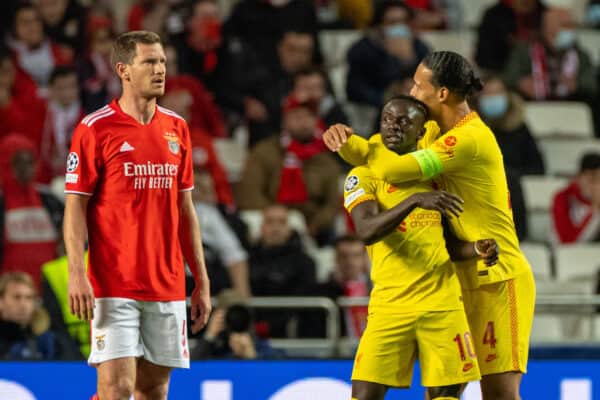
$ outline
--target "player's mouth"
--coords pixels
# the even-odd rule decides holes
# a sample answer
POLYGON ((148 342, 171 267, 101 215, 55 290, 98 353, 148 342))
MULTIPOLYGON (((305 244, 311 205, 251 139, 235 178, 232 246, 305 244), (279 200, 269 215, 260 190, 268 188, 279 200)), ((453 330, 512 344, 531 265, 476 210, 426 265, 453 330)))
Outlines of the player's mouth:
POLYGON ((160 85, 160 86, 164 85, 165 80, 163 79, 165 78, 156 78, 152 79, 152 84, 155 85, 160 85))

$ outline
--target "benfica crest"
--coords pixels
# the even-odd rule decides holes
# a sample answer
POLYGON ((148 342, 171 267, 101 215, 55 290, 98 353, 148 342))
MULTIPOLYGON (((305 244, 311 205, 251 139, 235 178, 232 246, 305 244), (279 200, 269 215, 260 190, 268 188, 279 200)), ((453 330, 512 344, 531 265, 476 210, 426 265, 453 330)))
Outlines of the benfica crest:
POLYGON ((175 133, 171 132, 165 132, 164 137, 167 141, 169 150, 174 154, 178 154, 180 150, 179 139, 177 135, 175 133))

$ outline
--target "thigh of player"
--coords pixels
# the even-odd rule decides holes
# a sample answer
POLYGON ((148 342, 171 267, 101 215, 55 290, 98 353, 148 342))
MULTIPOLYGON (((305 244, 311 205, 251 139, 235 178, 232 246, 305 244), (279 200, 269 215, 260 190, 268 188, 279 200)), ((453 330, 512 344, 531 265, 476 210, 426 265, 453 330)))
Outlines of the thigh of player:
POLYGON ((415 324, 421 313, 395 314, 384 312, 370 311, 368 317, 366 328, 362 336, 356 353, 352 376, 352 381, 362 381, 375 383, 391 387, 405 388, 410 386, 414 364, 417 354, 417 346, 415 334, 415 324))
POLYGON ((434 312, 428 312, 418 321, 416 331, 422 380, 422 385, 430 388, 456 385, 480 379, 477 357, 473 344, 472 337, 464 309, 434 312))
POLYGON ((488 375, 509 372, 520 372, 525 373, 528 359, 529 339, 533 318, 535 302, 535 285, 532 273, 528 272, 506 281, 484 285, 477 289, 464 291, 465 307, 470 325, 482 375, 488 375))
POLYGON ((138 357, 144 354, 140 338, 140 328, 141 310, 139 301, 123 298, 97 298, 95 302, 95 314, 91 324, 91 350, 88 363, 94 367, 103 362, 119 358, 132 357, 138 357))
POLYGON ((156 365, 165 367, 178 368, 189 368, 189 351, 187 333, 187 329, 186 306, 185 301, 169 301, 167 302, 143 302, 143 306, 141 328, 141 336, 143 347, 143 355, 144 359, 156 365))

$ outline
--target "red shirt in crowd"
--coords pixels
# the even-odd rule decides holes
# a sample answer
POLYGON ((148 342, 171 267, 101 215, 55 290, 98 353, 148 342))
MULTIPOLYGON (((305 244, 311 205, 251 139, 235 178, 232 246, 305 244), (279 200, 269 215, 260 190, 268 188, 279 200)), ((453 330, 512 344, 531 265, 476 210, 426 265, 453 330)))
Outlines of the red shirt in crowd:
POLYGON ((559 192, 555 195, 552 207, 552 213, 555 232, 559 243, 591 242, 600 240, 600 213, 594 209, 590 201, 584 197, 578 184, 574 182, 565 189, 559 192))
POLYGON ((145 126, 123 112, 116 100, 83 119, 74 133, 70 153, 68 157, 65 192, 91 196, 87 212, 89 243, 89 276, 96 297, 119 297, 149 301, 172 301, 185 299, 184 263, 178 239, 179 223, 179 192, 193 190, 193 171, 190 137, 186 122, 173 112, 158 105, 150 122, 145 126))

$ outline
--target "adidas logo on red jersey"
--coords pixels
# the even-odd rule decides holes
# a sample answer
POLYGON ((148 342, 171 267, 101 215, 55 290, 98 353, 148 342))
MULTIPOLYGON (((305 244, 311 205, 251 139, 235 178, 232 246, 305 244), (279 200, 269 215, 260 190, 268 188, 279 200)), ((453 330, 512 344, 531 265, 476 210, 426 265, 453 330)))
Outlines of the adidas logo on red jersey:
POLYGON ((134 147, 130 145, 127 141, 125 141, 120 148, 119 152, 124 152, 133 151, 134 149, 134 147))

